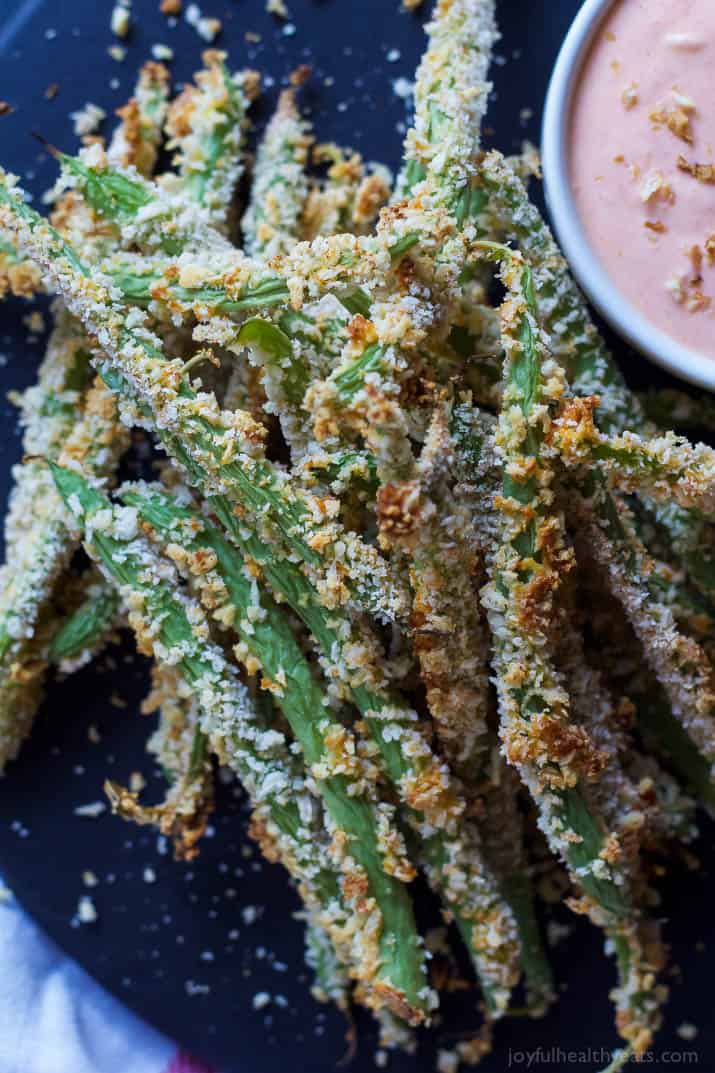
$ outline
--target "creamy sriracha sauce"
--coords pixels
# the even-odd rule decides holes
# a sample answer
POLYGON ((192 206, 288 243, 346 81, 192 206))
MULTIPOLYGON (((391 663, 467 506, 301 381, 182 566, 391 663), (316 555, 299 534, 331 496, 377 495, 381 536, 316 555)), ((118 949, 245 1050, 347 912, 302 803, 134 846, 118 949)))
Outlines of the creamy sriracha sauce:
POLYGON ((620 291, 657 327, 691 349, 715 358, 715 2, 711 0, 620 0, 600 27, 574 93, 569 132, 570 174, 579 214, 591 246, 620 291))

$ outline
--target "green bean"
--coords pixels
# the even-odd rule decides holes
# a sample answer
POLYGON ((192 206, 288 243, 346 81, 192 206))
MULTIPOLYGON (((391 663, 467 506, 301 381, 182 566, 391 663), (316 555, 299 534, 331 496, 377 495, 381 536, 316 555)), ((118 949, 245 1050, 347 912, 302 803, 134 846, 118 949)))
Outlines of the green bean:
POLYGON ((684 508, 696 507, 706 512, 715 510, 715 451, 703 443, 692 446, 687 440, 672 433, 646 439, 629 432, 608 436, 598 431, 593 420, 593 403, 589 400, 572 400, 564 409, 555 423, 554 432, 561 458, 568 465, 580 467, 594 462, 622 491, 646 493, 651 499, 668 503, 673 500, 684 508))
POLYGON ((382 919, 378 962, 371 976, 361 980, 364 986, 393 1005, 409 1022, 420 1023, 429 1011, 429 995, 409 897, 402 883, 414 877, 389 805, 375 801, 371 784, 375 774, 360 762, 353 735, 329 716, 328 703, 280 608, 251 577, 245 562, 234 546, 196 513, 175 503, 171 496, 158 490, 133 486, 121 492, 122 501, 137 509, 141 518, 153 527, 159 541, 189 574, 196 573, 198 588, 219 603, 213 616, 229 623, 240 639, 234 651, 251 673, 262 672, 263 687, 272 691, 302 749, 309 772, 315 778, 335 829, 345 837, 345 857, 353 860, 354 876, 348 874, 345 881, 364 885, 363 895, 373 900, 382 919))
POLYGON ((115 590, 100 578, 93 577, 92 582, 86 586, 84 598, 79 606, 62 624, 52 638, 47 650, 47 659, 67 674, 87 664, 104 644, 117 619, 119 607, 119 601, 115 590))
POLYGON ((107 150, 107 158, 111 165, 124 168, 134 166, 141 176, 150 176, 154 170, 161 144, 163 125, 167 114, 170 79, 169 70, 160 63, 149 61, 142 66, 135 88, 133 97, 117 113, 122 121, 114 133, 107 150))
MULTIPOLYGON (((173 667, 199 701, 201 712, 199 727, 222 762, 237 773, 254 805, 252 829, 266 853, 279 858, 297 879, 301 894, 336 938, 347 925, 335 864, 316 852, 322 843, 314 834, 323 827, 318 802, 307 790, 303 769, 282 732, 264 724, 239 676, 210 638, 208 623, 198 602, 180 592, 172 565, 160 559, 145 539, 138 535, 137 511, 128 507, 114 507, 77 472, 48 463, 59 493, 84 533, 85 547, 104 572, 117 586, 141 650, 152 654, 164 666, 173 667)), ((370 914, 352 900, 348 901, 364 936, 363 958, 370 958, 378 937, 370 927, 370 914)))
POLYGON ((212 227, 225 231, 229 225, 229 210, 237 184, 243 171, 242 150, 250 102, 258 91, 259 80, 256 72, 248 71, 233 75, 225 67, 225 53, 208 49, 203 55, 204 69, 195 75, 195 85, 187 85, 178 98, 171 103, 167 120, 168 149, 173 152, 173 163, 177 166, 179 190, 206 212, 212 227))
POLYGON ((306 167, 308 153, 312 140, 310 125, 302 119, 296 105, 296 89, 292 86, 281 93, 276 111, 267 127, 257 153, 250 202, 242 221, 246 250, 252 256, 269 258, 289 250, 299 231, 301 214, 308 194, 306 167))

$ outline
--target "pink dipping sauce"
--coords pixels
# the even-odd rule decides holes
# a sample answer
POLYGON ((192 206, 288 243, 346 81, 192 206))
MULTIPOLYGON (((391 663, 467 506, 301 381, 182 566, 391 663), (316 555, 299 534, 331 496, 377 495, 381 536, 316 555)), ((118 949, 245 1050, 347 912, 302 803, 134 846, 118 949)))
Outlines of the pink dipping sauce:
POLYGON ((654 325, 694 351, 715 358, 715 0, 619 0, 599 29, 574 94, 569 135, 571 181, 582 224, 593 249, 622 294, 654 325))

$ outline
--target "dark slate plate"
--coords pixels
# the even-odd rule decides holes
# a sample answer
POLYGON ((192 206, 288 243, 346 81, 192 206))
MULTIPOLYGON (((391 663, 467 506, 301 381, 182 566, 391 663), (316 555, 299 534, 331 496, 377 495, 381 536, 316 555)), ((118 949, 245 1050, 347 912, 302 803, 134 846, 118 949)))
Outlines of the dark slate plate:
MULTIPOLYGON (((328 1073, 345 1054, 345 1025, 339 1013, 314 1003, 308 994, 296 900, 280 870, 261 862, 243 835, 243 802, 226 789, 199 861, 180 866, 160 851, 156 838, 105 814, 95 821, 76 816, 75 807, 102 799, 102 782, 107 775, 126 781, 133 770, 145 771, 148 794, 160 792, 157 777, 142 751, 152 723, 137 713, 146 685, 145 666, 125 648, 68 681, 53 685, 32 738, 2 783, 0 795, 0 868, 22 903, 50 935, 104 985, 152 1023, 227 1073, 328 1073), (101 881, 91 892, 100 916, 95 926, 81 926, 73 921, 87 868, 101 881), (271 1006, 254 1012, 251 998, 261 990, 274 997, 271 1006), (100 744, 89 743, 88 727, 99 730, 100 744)), ((292 36, 264 12, 265 0, 205 0, 204 10, 225 20, 221 46, 229 49, 233 65, 253 64, 280 83, 297 63, 309 62, 317 74, 305 97, 315 116, 320 137, 353 144, 367 156, 398 164, 404 106, 391 85, 399 77, 411 78, 423 44, 420 18, 399 13, 397 0, 288 0, 296 29, 292 36), (258 45, 244 41, 247 29, 263 35, 258 45)), ((158 0, 134 0, 135 27, 124 64, 109 60, 109 4, 77 0, 60 8, 49 0, 0 0, 1 97, 15 106, 15 113, 0 120, 2 164, 21 173, 36 194, 50 185, 55 170, 29 135, 34 129, 62 148, 74 146, 68 114, 91 99, 111 113, 129 94, 135 70, 157 41, 175 48, 174 76, 178 82, 198 67, 201 42, 184 23, 172 30, 158 11, 158 0), (50 82, 60 87, 53 102, 43 96, 50 82)), ((616 1045, 607 995, 613 979, 595 930, 561 915, 574 928, 569 941, 556 949, 554 958, 563 999, 545 1022, 504 1024, 497 1033, 497 1050, 482 1063, 486 1073, 519 1068, 554 1071, 597 1070, 607 1063, 605 1049, 616 1045)), ((707 889, 708 856, 703 838, 704 869, 696 875, 675 864, 666 880, 662 912, 673 951, 673 994, 659 1048, 646 1068, 666 1071, 677 1065, 715 1071, 715 1026, 712 1022, 711 948, 714 940, 707 889), (683 1043, 674 1030, 685 1020, 701 1028, 696 1043, 683 1043)), ((501 19, 504 35, 495 69, 496 95, 489 120, 504 150, 514 150, 527 135, 537 141, 540 106, 557 48, 578 5, 574 0, 502 0, 501 19)), ((0 373, 3 391, 30 383, 42 351, 42 339, 30 340, 20 320, 28 308, 13 301, 0 307, 0 373)), ((479 1025, 472 992, 448 1009, 450 1030, 438 1026, 415 1060, 395 1055, 389 1067, 398 1072, 434 1070, 434 1048, 479 1025)), ((9 466, 20 456, 13 409, 3 400, 2 491, 7 492, 9 466)), ((375 1040, 369 1022, 360 1020, 355 1073, 372 1071, 375 1040)), ((624 367, 639 385, 664 378, 649 365, 623 350, 624 367)))

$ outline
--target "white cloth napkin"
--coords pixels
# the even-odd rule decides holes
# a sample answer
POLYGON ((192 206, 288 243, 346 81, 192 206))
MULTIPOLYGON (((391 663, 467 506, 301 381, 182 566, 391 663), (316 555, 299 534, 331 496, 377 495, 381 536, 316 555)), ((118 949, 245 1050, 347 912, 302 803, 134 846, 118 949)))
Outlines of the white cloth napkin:
POLYGON ((167 1039, 145 1024, 107 993, 78 966, 45 937, 11 897, 0 905, 0 1073, 211 1073, 181 1052, 167 1039))

